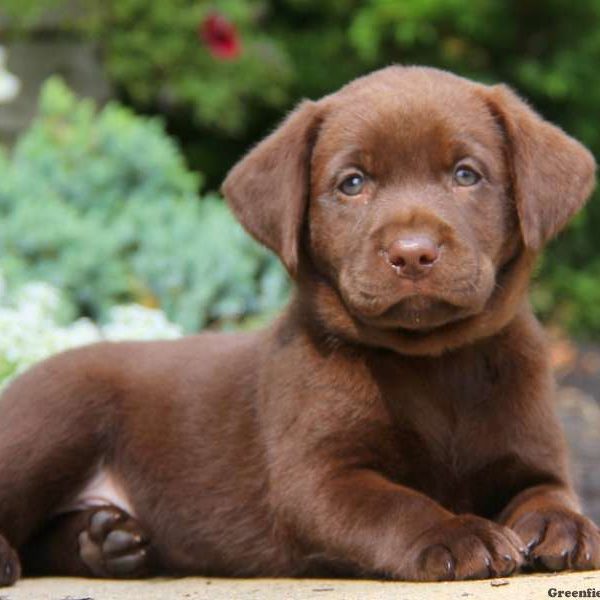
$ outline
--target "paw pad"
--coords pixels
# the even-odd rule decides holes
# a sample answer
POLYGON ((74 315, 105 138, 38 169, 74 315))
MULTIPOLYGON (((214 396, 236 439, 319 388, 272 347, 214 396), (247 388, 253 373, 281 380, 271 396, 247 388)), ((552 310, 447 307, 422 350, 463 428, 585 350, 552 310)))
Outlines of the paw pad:
POLYGON ((115 507, 107 507, 96 510, 90 518, 88 528, 79 535, 79 545, 81 559, 95 576, 102 577, 130 578, 143 576, 148 566, 148 540, 139 522, 123 511, 115 507))

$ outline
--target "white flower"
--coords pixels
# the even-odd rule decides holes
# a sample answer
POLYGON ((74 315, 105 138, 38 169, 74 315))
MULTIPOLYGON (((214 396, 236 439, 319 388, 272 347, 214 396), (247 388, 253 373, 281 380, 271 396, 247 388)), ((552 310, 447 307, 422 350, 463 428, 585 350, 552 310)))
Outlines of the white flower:
POLYGON ((20 311, 24 313, 29 319, 37 321, 48 319, 54 319, 60 307, 62 301, 60 292, 55 288, 49 284, 41 282, 33 282, 25 285, 16 294, 15 299, 20 311))
POLYGON ((102 327, 102 336, 108 340, 121 340, 132 339, 147 340, 160 338, 169 339, 180 337, 183 332, 179 326, 168 321, 166 317, 162 311, 133 304, 128 305, 116 306, 109 311, 109 322, 102 327))
POLYGON ((19 95, 21 84, 17 77, 6 70, 6 50, 0 45, 0 103, 7 103, 12 101, 19 95))
POLYGON ((60 291, 48 284, 39 282, 28 283, 12 294, 6 292, 3 276, 0 272, 0 387, 33 364, 55 353, 101 340, 144 340, 174 338, 182 335, 181 328, 168 320, 162 311, 133 304, 113 307, 109 312, 109 320, 105 325, 99 325, 86 318, 81 318, 65 326, 59 325, 57 321, 63 299, 60 291))

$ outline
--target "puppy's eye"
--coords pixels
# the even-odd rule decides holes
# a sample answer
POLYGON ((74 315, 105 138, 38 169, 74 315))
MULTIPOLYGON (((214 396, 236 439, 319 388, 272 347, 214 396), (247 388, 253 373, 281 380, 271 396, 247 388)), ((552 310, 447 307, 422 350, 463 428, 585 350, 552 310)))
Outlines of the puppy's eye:
POLYGON ((454 181, 457 185, 466 187, 474 185, 480 181, 481 175, 471 168, 464 165, 460 165, 455 168, 454 174, 454 181))
POLYGON ((339 184, 338 189, 344 194, 348 196, 355 196, 361 193, 363 189, 365 184, 365 180, 364 176, 360 173, 356 172, 348 176, 339 184))

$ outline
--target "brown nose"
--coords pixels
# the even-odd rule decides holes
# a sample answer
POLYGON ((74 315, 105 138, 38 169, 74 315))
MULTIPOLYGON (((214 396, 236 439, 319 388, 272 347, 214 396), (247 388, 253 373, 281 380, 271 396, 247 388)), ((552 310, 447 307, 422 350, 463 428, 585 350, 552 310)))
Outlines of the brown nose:
POLYGON ((388 248, 384 255, 389 264, 396 270, 398 274, 406 277, 415 278, 426 275, 437 260, 439 256, 439 248, 437 243, 428 236, 423 234, 419 234, 396 239, 388 248))

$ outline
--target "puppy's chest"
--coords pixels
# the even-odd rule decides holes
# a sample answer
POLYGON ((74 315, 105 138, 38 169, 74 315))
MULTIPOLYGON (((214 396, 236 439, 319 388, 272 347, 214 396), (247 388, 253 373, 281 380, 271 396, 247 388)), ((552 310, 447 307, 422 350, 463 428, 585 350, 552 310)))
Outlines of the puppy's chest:
POLYGON ((442 469, 448 477, 460 477, 480 464, 489 450, 482 434, 486 424, 475 415, 468 414, 461 415, 446 411, 430 404, 416 396, 409 401, 390 409, 390 420, 396 447, 397 454, 400 458, 402 463, 409 467, 442 469), (407 404, 421 401, 420 406, 407 407, 407 404))
POLYGON ((459 381, 448 381, 445 386, 436 385, 436 380, 418 381, 408 376, 404 383, 400 382, 382 398, 388 412, 394 443, 393 462, 390 466, 390 475, 400 483, 424 492, 452 510, 459 512, 469 512, 474 510, 474 506, 480 504, 482 496, 493 493, 493 484, 479 489, 475 482, 479 480, 482 473, 502 456, 503 450, 496 422, 496 411, 490 409, 491 394, 484 387, 475 391, 459 381))

